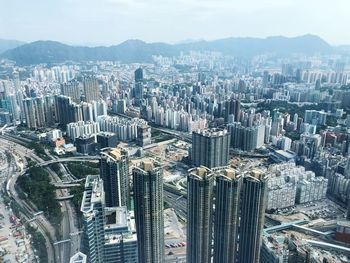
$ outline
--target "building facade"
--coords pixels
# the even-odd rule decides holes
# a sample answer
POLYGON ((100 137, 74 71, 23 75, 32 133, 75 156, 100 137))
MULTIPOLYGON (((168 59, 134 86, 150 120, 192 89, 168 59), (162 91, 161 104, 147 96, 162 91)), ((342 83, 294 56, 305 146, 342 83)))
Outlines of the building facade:
POLYGON ((213 198, 214 176, 213 172, 209 169, 205 167, 191 169, 187 178, 187 189, 188 193, 187 206, 188 215, 187 222, 187 262, 190 263, 198 263, 196 262, 210 263, 211 261, 212 226, 213 212, 213 198))
POLYGON ((133 184, 134 194, 135 216, 138 244, 139 263, 151 263, 164 262, 164 216, 163 211, 164 207, 163 192, 163 169, 160 163, 151 159, 147 159, 138 166, 133 169, 133 184))
POLYGON ((230 135, 226 129, 205 129, 207 130, 198 131, 192 133, 192 164, 197 167, 204 166, 210 168, 223 167, 228 165, 229 155, 230 135))
POLYGON ((129 160, 127 151, 123 149, 119 148, 106 148, 101 151, 100 170, 100 176, 103 180, 105 192, 106 203, 106 207, 125 206, 129 207, 129 197, 130 193, 129 186, 129 160))

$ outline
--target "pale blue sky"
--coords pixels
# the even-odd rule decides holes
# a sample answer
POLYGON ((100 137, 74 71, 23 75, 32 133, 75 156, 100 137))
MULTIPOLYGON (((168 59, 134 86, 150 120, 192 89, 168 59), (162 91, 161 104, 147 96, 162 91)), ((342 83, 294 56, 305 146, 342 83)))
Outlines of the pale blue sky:
POLYGON ((293 36, 302 35, 308 33, 319 35, 331 44, 350 44, 350 35, 349 31, 350 19, 350 0, 0 0, 0 38, 28 41, 41 40, 56 40, 67 43, 82 44, 116 44, 128 39, 140 39, 150 42, 160 41, 172 43, 188 39, 204 39, 208 40, 234 36, 240 36, 263 37, 275 35, 293 36))

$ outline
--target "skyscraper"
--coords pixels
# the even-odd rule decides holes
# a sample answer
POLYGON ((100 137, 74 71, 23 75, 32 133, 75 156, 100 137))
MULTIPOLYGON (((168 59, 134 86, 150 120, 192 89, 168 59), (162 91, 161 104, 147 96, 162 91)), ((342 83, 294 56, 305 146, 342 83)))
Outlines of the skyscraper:
POLYGON ((139 263, 153 263, 164 262, 164 226, 163 203, 163 169, 160 163, 151 159, 149 159, 144 161, 138 166, 133 169, 133 181, 135 210, 135 216, 138 244, 139 263))
POLYGON ((142 82, 143 80, 143 71, 141 67, 137 69, 136 69, 134 73, 135 82, 142 82))
POLYGON ((142 68, 138 68, 135 72, 135 86, 134 90, 135 102, 136 105, 139 106, 142 104, 143 96, 143 72, 142 68))
POLYGON ((70 97, 74 102, 79 103, 81 100, 81 94, 79 84, 79 82, 75 81, 71 81, 67 83, 65 83, 60 85, 62 95, 70 97))
POLYGON ((91 175, 86 178, 85 189, 81 206, 81 211, 83 214, 83 227, 82 248, 82 252, 88 256, 88 262, 95 263, 104 263, 104 244, 105 240, 104 233, 104 211, 105 205, 103 184, 102 180, 97 177, 99 176, 91 176, 91 175))
POLYGON ((84 101, 87 102, 96 101, 100 99, 100 90, 99 86, 98 81, 96 78, 91 76, 92 77, 85 77, 83 81, 84 93, 84 101))
POLYGON ((237 256, 237 262, 254 263, 259 262, 261 241, 264 222, 264 215, 266 203, 266 177, 258 171, 252 171, 250 175, 245 175, 242 182, 241 205, 241 209, 239 229, 239 237, 238 242, 239 246, 237 256))
POLYGON ((96 137, 97 137, 97 142, 99 146, 100 149, 111 147, 113 148, 117 146, 118 142, 118 141, 117 137, 115 133, 107 132, 101 132, 99 133, 98 133, 96 137))
POLYGON ((22 100, 23 102, 23 94, 21 90, 21 85, 18 72, 14 72, 13 74, 14 80, 14 88, 17 104, 18 105, 20 110, 19 109, 20 116, 19 120, 22 121, 25 119, 23 105, 22 100))
POLYGON ((48 125, 51 125, 55 123, 55 97, 51 95, 47 95, 43 97, 44 103, 44 110, 45 120, 48 125))
POLYGON ((216 171, 215 205, 214 232, 214 250, 213 263, 231 263, 235 262, 237 249, 240 206, 240 199, 242 180, 242 176, 235 173, 235 171, 231 169, 227 169, 223 170, 216 171))
POLYGON ((87 256, 87 262, 94 263, 103 263, 107 262, 120 263, 138 263, 137 238, 134 227, 134 220, 131 213, 128 213, 126 206, 105 208, 105 198, 102 179, 95 175, 89 175, 86 179, 85 188, 81 208, 83 215, 83 227, 82 250, 87 256))
POLYGON ((143 147, 147 145, 151 144, 151 128, 150 126, 146 124, 142 124, 137 127, 137 142, 139 146, 143 147))
POLYGON ((101 151, 100 170, 100 176, 103 180, 104 187, 105 191, 106 205, 107 207, 124 206, 129 206, 129 167, 128 162, 129 160, 127 151, 123 149, 119 148, 108 148, 101 151))
POLYGON ((230 135, 226 129, 217 129, 213 128, 192 133, 192 164, 197 167, 202 166, 209 167, 207 168, 223 167, 228 165, 229 156, 230 135))
POLYGON ((225 121, 230 123, 234 121, 237 122, 241 121, 240 120, 240 108, 241 104, 239 100, 235 99, 231 99, 225 102, 225 121))
POLYGON ((61 95, 59 96, 55 96, 55 113, 56 121, 63 125, 67 125, 68 123, 81 121, 83 120, 82 107, 80 104, 73 103, 71 98, 66 96, 61 95))
POLYGON ((136 236, 135 222, 133 216, 133 212, 128 212, 125 206, 120 207, 106 208, 105 211, 105 233, 104 256, 104 262, 106 263, 110 262, 117 263, 138 263, 137 234, 136 236))
POLYGON ((187 263, 195 263, 199 262, 204 263, 210 263, 211 261, 212 226, 213 202, 213 195, 214 175, 211 170, 205 167, 190 169, 187 179, 187 189, 188 193, 187 202, 187 209, 188 213, 187 224, 187 263))
POLYGON ((45 113, 44 108, 44 101, 42 97, 37 97, 35 98, 28 98, 24 100, 23 101, 23 106, 26 123, 27 127, 31 129, 35 129, 43 127, 46 125, 45 113))
POLYGON ((134 90, 135 100, 135 105, 137 106, 141 106, 143 98, 144 93, 143 90, 144 86, 143 88, 143 82, 137 82, 136 81, 134 90))
POLYGON ((264 142, 265 134, 265 126, 263 125, 255 125, 250 127, 246 127, 244 126, 239 122, 234 122, 227 125, 227 127, 228 131, 229 129, 231 146, 234 148, 240 149, 246 151, 252 151, 263 146, 264 142))

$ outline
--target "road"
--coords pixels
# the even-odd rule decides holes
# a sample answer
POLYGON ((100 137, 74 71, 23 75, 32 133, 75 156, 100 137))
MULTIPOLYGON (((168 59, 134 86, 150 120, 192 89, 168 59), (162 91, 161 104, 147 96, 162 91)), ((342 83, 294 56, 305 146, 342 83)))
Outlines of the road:
POLYGON ((77 157, 61 158, 57 158, 53 156, 47 151, 46 150, 47 155, 53 158, 53 160, 48 161, 44 161, 41 163, 37 165, 40 166, 45 166, 56 163, 69 162, 77 162, 86 161, 97 162, 100 158, 100 156, 81 156, 77 157))
MULTIPOLYGON (((16 203, 22 207, 26 211, 26 215, 24 215, 26 220, 30 220, 33 215, 36 211, 24 201, 20 198, 15 190, 14 186, 17 179, 22 173, 16 171, 14 162, 13 164, 12 162, 9 168, 10 170, 9 172, 12 176, 7 179, 7 190, 16 203)), ((49 239, 55 237, 55 231, 49 222, 41 215, 37 217, 36 223, 38 227, 38 231, 42 234, 45 240, 48 256, 50 260, 49 262, 54 262, 54 249, 49 239), (48 237, 47 233, 50 233, 50 238, 48 237)), ((0 147, 7 150, 11 147, 11 143, 0 139, 0 147)), ((25 161, 24 155, 19 154, 23 158, 21 159, 25 161)), ((21 151, 16 153, 22 153, 21 151)))
POLYGON ((164 201, 169 204, 169 206, 175 209, 175 213, 179 216, 181 220, 186 221, 187 219, 187 199, 180 194, 177 194, 164 190, 164 201))
MULTIPOLYGON (((62 240, 70 239, 70 232, 78 232, 77 228, 78 224, 75 224, 76 218, 73 214, 74 209, 69 201, 62 201, 62 215, 63 215, 61 224, 62 240)), ((21 159, 25 160, 25 157, 29 158, 39 163, 44 163, 45 161, 35 154, 32 150, 28 149, 18 143, 22 142, 18 139, 11 136, 1 135, 0 138, 0 145, 7 145, 7 147, 13 147, 13 150, 20 154, 23 158, 21 159)), ((59 247, 55 247, 56 253, 55 252, 57 262, 63 262, 61 263, 69 262, 70 257, 76 252, 80 245, 78 242, 79 238, 75 238, 75 242, 71 242, 60 244, 59 247)), ((20 204, 24 206, 23 202, 18 196, 14 188, 15 183, 17 179, 20 174, 16 174, 11 180, 9 184, 10 192, 15 195, 20 204)), ((44 224, 50 234, 52 240, 55 242, 56 238, 55 232, 50 224, 42 215, 43 219, 39 221, 44 224)), ((50 168, 46 168, 49 173, 51 178, 53 182, 58 183, 62 183, 62 181, 56 173, 50 168)), ((65 194, 64 190, 58 188, 57 195, 60 196, 66 195, 65 194)))
MULTIPOLYGON (((80 250, 80 240, 79 236, 75 236, 73 237, 69 234, 79 232, 77 214, 76 216, 75 210, 70 201, 63 201, 65 202, 61 202, 63 206, 62 207, 62 212, 64 216, 63 218, 64 222, 62 224, 62 233, 64 233, 63 237, 61 238, 64 240, 69 238, 73 240, 70 244, 70 256, 71 256, 80 250)), ((66 180, 70 181, 73 181, 77 179, 70 173, 62 163, 59 163, 61 171, 67 176, 66 180)), ((56 160, 57 158, 47 151, 46 150, 47 155, 53 159, 56 160)), ((61 190, 62 196, 66 196, 70 194, 67 193, 69 192, 63 193, 66 190, 61 190)), ((58 178, 60 182, 55 184, 62 184, 62 180, 58 178)), ((66 243, 66 247, 68 244, 70 243, 66 243)))

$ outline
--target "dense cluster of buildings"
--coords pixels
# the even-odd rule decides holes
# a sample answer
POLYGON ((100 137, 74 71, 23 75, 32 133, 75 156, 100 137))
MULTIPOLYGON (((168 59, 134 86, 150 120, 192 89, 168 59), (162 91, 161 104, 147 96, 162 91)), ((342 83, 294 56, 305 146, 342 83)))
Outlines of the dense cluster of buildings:
POLYGON ((267 172, 269 179, 267 185, 268 190, 267 207, 268 210, 273 209, 280 209, 293 206, 296 204, 301 204, 321 200, 326 197, 328 183, 328 179, 321 177, 316 177, 314 172, 310 171, 305 171, 305 167, 301 166, 297 166, 292 162, 287 163, 270 166, 267 172))
MULTIPOLYGON (((330 196, 344 207, 349 207, 348 217, 350 221, 350 96, 349 83, 349 74, 340 60, 329 66, 323 57, 316 61, 284 61, 280 71, 275 68, 283 59, 277 62, 268 56, 252 61, 235 58, 227 58, 215 52, 192 52, 171 58, 154 56, 154 64, 140 65, 126 65, 115 62, 82 63, 78 65, 40 66, 17 70, 28 71, 29 78, 24 78, 14 71, 12 79, 0 80, 0 124, 25 128, 24 136, 35 135, 42 141, 54 146, 57 152, 74 152, 99 156, 100 174, 87 176, 81 206, 83 233, 81 251, 72 258, 71 262, 165 262, 169 255, 165 255, 164 210, 164 170, 169 168, 160 161, 165 155, 149 152, 146 159, 141 150, 159 146, 151 132, 153 128, 191 143, 182 149, 187 154, 181 163, 172 160, 172 168, 180 173, 179 183, 173 185, 187 203, 186 219, 186 262, 194 263, 319 262, 337 262, 339 257, 318 248, 330 246, 325 242, 310 240, 298 232, 306 222, 281 222, 270 228, 265 220, 265 213, 279 216, 281 210, 325 200, 330 196), (121 142, 141 152, 130 167, 130 151, 117 146, 121 142), (259 169, 242 165, 246 157, 260 159, 259 169), (279 233, 278 227, 286 227, 287 232, 279 233), (184 193, 177 189, 178 185, 187 189, 184 193), (190 168, 186 174, 179 168, 190 168)), ((336 220, 336 242, 347 242, 350 226, 339 216, 336 220)), ((316 232, 326 236, 328 232, 316 232)))
POLYGON ((212 254, 212 243, 213 245, 213 262, 258 262, 260 257, 260 249, 264 219, 266 191, 266 180, 263 175, 254 170, 251 174, 242 175, 236 174, 234 170, 230 169, 217 169, 211 170, 205 167, 191 169, 187 178, 188 200, 187 247, 187 262, 211 262, 212 254), (216 181, 215 188, 215 195, 214 192, 214 181, 216 181))

